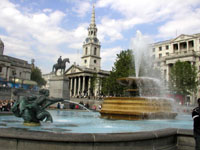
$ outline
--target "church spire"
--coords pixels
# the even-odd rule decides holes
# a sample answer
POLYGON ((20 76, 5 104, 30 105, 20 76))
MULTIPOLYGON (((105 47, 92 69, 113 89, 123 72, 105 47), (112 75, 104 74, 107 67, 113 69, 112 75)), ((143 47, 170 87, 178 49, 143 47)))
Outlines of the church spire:
POLYGON ((95 21, 95 8, 93 4, 93 6, 91 20, 91 21, 88 28, 88 36, 86 38, 84 43, 83 44, 83 56, 81 57, 82 59, 82 66, 84 66, 88 68, 96 70, 100 70, 101 66, 101 62, 100 51, 101 46, 99 41, 97 37, 97 29, 95 21))
POLYGON ((96 26, 95 21, 95 7, 93 3, 93 6, 91 19, 90 27, 95 27, 96 26))

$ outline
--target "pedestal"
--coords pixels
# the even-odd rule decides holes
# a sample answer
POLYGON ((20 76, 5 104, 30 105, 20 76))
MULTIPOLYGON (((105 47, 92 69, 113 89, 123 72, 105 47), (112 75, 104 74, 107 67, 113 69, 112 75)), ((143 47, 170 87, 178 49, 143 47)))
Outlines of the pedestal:
POLYGON ((61 76, 53 76, 50 80, 50 84, 49 82, 50 88, 49 86, 50 93, 50 97, 61 98, 69 100, 70 98, 69 83, 69 79, 67 77, 61 76))

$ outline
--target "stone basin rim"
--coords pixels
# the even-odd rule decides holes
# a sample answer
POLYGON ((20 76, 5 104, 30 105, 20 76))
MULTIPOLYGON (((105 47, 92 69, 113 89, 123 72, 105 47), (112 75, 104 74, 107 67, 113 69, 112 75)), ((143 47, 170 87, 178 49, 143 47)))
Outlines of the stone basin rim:
POLYGON ((29 140, 41 141, 62 142, 84 143, 89 142, 89 143, 102 142, 115 142, 132 141, 136 141, 152 139, 163 138, 161 137, 171 136, 179 134, 183 134, 194 135, 191 129, 168 128, 158 130, 150 131, 132 132, 112 133, 65 133, 53 132, 33 131, 23 131, 19 129, 5 128, 1 128, 0 131, 0 138, 18 139, 29 140))

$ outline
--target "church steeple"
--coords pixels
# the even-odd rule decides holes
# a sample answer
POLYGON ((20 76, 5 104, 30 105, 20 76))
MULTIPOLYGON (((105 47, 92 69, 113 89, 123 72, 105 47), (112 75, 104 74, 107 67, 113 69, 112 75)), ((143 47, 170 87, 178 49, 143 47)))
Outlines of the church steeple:
POLYGON ((96 37, 97 35, 97 29, 95 21, 95 8, 93 4, 92 14, 91 18, 91 22, 88 28, 88 36, 91 37, 96 37))
POLYGON ((88 35, 83 44, 83 56, 81 57, 82 59, 82 66, 84 66, 88 68, 96 70, 100 70, 101 59, 100 54, 100 43, 97 37, 97 29, 95 21, 95 8, 93 4, 93 6, 91 20, 90 24, 88 28, 88 35))
POLYGON ((95 20, 95 6, 93 4, 93 7, 91 19, 90 27, 96 27, 95 20))

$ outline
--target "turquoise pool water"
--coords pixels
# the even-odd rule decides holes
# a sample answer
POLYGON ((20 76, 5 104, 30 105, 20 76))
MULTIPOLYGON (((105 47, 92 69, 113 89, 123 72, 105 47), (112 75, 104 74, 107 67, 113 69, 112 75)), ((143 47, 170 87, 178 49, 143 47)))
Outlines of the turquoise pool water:
POLYGON ((100 114, 97 112, 74 111, 58 110, 49 110, 49 111, 52 115, 54 122, 52 123, 41 123, 41 126, 35 127, 28 127, 23 125, 23 120, 14 116, 0 116, 0 128, 17 128, 26 130, 39 131, 55 132, 68 133, 113 133, 128 132, 132 132, 149 131, 167 128, 171 128, 192 129, 193 127, 193 122, 190 114, 181 114, 177 116, 174 120, 170 119, 164 120, 141 120, 137 121, 115 120, 109 120, 100 118, 100 114))

